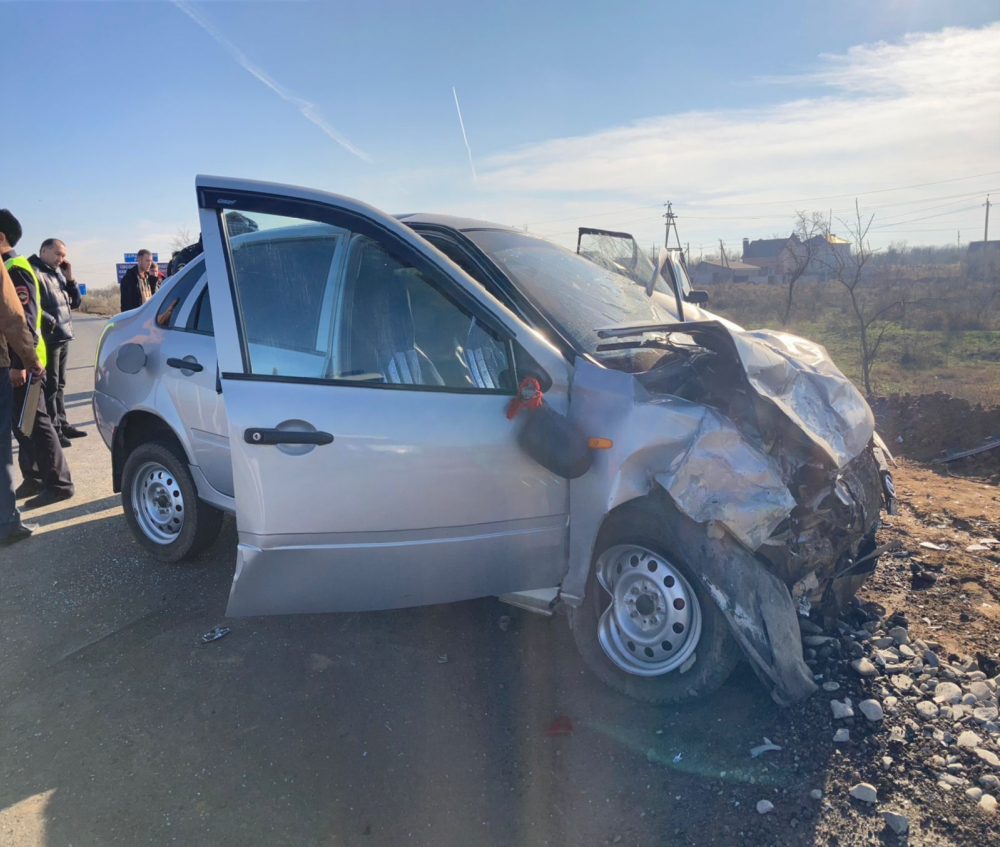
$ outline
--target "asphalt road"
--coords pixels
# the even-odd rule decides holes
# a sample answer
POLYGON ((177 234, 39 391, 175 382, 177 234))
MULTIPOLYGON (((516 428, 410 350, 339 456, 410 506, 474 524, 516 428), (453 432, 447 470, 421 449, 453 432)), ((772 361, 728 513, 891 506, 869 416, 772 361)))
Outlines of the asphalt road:
POLYGON ((689 707, 662 709, 632 703, 604 688, 579 661, 563 618, 545 619, 490 600, 383 613, 224 619, 237 537, 230 519, 217 543, 195 565, 164 565, 145 556, 129 535, 110 481, 110 456, 96 431, 90 403, 95 347, 104 320, 78 316, 67 390, 70 420, 91 433, 67 450, 78 491, 76 498, 30 516, 43 524, 37 537, 0 553, 0 845, 173 845, 561 845, 698 843, 733 813, 735 794, 749 785, 783 785, 789 778, 748 756, 748 749, 782 717, 749 671, 742 667, 718 695, 689 707), (197 637, 220 623, 232 627, 230 636, 201 647, 197 637), (570 718, 571 734, 547 732, 559 716, 570 718), (512 618, 506 632, 497 625, 501 614, 512 618))

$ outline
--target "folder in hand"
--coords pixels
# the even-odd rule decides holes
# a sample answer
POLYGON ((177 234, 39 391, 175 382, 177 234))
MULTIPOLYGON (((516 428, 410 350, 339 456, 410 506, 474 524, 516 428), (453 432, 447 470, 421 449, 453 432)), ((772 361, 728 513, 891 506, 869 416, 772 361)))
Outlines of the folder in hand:
POLYGON ((21 411, 17 426, 22 435, 30 438, 33 432, 37 412, 40 400, 44 380, 34 378, 33 374, 28 374, 27 379, 24 405, 21 411))

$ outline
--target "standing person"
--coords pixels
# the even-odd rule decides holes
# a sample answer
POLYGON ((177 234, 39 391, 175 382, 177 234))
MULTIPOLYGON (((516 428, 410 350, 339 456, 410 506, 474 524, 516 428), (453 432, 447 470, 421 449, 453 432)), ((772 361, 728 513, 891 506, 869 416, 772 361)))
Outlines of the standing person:
POLYGON ((42 337, 45 343, 47 356, 45 393, 47 409, 63 448, 71 446, 69 439, 85 437, 88 433, 69 424, 66 416, 64 394, 69 343, 74 338, 72 316, 72 311, 80 307, 82 299, 69 262, 65 245, 60 239, 50 238, 43 242, 37 255, 32 255, 29 260, 40 283, 42 318, 42 337))
MULTIPOLYGON (((28 438, 15 429, 19 449, 18 462, 23 478, 22 485, 15 491, 17 498, 35 495, 23 505, 27 509, 40 507, 71 498, 74 493, 74 486, 57 434, 47 411, 44 395, 40 395, 32 435, 28 438)), ((0 209, 0 251, 36 345, 37 358, 44 368, 46 361, 46 349, 41 334, 42 314, 40 306, 40 284, 31 264, 13 250, 22 235, 21 225, 7 209, 0 209)), ((19 412, 23 407, 28 393, 26 365, 13 349, 10 358, 10 380, 13 387, 14 407, 19 412)))
POLYGON ((120 288, 121 304, 121 311, 127 311, 137 308, 150 299, 157 289, 159 284, 158 274, 152 270, 153 261, 151 251, 142 248, 137 255, 137 264, 128 270, 122 279, 120 288))
POLYGON ((41 378, 45 372, 38 359, 34 346, 34 340, 12 281, 4 265, 0 262, 0 544, 10 545, 27 538, 38 528, 36 524, 24 524, 16 507, 16 497, 14 485, 11 434, 14 410, 13 393, 10 377, 10 357, 8 347, 15 351, 34 378, 41 378))

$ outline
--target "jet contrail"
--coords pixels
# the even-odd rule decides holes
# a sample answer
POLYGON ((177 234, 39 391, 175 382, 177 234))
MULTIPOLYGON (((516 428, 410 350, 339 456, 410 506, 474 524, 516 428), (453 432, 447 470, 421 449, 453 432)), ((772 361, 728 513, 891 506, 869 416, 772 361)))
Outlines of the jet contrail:
POLYGON ((241 66, 285 101, 295 106, 302 116, 320 128, 326 135, 352 154, 369 163, 372 161, 368 154, 354 146, 349 140, 324 120, 318 112, 314 104, 297 96, 272 79, 267 73, 258 67, 238 48, 217 30, 209 21, 204 18, 185 0, 173 0, 175 6, 188 16, 218 43, 241 66))
POLYGON ((474 181, 478 184, 478 179, 475 168, 471 148, 468 141, 457 94, 455 87, 453 85, 453 93, 457 112, 463 138, 466 147, 474 181))

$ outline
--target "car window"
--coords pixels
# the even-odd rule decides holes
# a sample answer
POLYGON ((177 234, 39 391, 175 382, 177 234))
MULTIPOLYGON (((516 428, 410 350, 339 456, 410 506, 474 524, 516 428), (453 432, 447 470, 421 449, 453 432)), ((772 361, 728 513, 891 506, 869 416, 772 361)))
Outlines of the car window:
POLYGON ((211 302, 208 287, 206 286, 199 296, 192 310, 188 320, 188 329, 200 333, 210 335, 214 335, 214 326, 212 316, 211 302))
POLYGON ((233 274, 237 287, 241 327, 252 373, 263 375, 320 378, 328 378, 333 350, 332 321, 339 270, 342 261, 346 232, 337 227, 284 216, 255 213, 252 220, 255 230, 230 238, 233 274))
POLYGON ((253 231, 229 239, 240 322, 252 374, 349 381, 354 383, 512 393, 515 381, 509 344, 500 341, 466 310, 444 294, 440 285, 387 248, 380 240, 335 226, 285 216, 252 213, 253 231))
POLYGON ((344 278, 344 303, 338 324, 342 351, 336 378, 375 383, 509 392, 513 389, 514 378, 508 346, 499 341, 469 314, 441 292, 424 274, 396 258, 378 242, 365 236, 355 236, 348 253, 344 278))
POLYGON ((174 328, 181 312, 185 302, 197 283, 204 279, 205 271, 204 258, 192 264, 167 292, 159 307, 156 318, 157 325, 163 328, 174 328))

